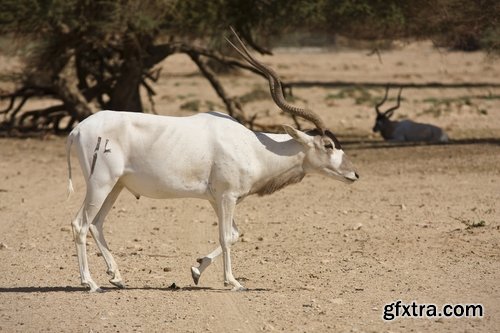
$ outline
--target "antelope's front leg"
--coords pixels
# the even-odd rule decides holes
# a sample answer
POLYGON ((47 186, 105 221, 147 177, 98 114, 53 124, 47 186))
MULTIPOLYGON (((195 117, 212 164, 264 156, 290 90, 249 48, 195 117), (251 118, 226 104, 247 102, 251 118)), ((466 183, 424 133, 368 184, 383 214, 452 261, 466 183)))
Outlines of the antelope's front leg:
MULTIPOLYGON (((196 267, 191 267, 191 272, 194 283, 198 285, 200 277, 204 270, 210 266, 215 260, 218 256, 222 254, 222 249, 219 245, 215 250, 203 257, 196 259, 200 266, 196 267)), ((232 226, 232 231, 231 244, 237 243, 239 236, 239 231, 233 219, 232 226)), ((217 209, 215 206, 214 208, 217 214, 217 209)))
POLYGON ((236 291, 245 289, 234 277, 232 272, 230 251, 233 235, 233 229, 232 227, 234 211, 236 203, 236 198, 229 194, 224 194, 218 204, 219 230, 219 239, 222 250, 224 271, 224 281, 225 285, 232 285, 234 290, 236 291))

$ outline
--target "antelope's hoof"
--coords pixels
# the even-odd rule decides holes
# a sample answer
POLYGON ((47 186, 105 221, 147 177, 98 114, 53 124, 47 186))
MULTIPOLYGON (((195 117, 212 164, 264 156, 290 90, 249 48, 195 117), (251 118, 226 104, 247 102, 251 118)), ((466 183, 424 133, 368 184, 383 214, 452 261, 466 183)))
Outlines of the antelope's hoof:
POLYGON ((228 282, 230 281, 225 281, 224 284, 225 287, 229 286, 233 286, 234 287, 230 290, 233 291, 245 291, 248 289, 244 287, 236 281, 234 283, 228 282))
POLYGON ((109 282, 120 289, 125 289, 126 287, 124 283, 120 280, 117 281, 109 280, 109 282))
POLYGON ((92 293, 103 293, 105 292, 102 288, 98 287, 94 289, 89 289, 89 291, 87 292, 92 293))
POLYGON ((196 284, 194 285, 198 285, 201 274, 198 268, 194 267, 191 267, 191 272, 193 280, 193 282, 196 284))
POLYGON ((104 292, 99 286, 92 282, 82 282, 81 285, 86 288, 87 288, 89 293, 100 293, 104 292))

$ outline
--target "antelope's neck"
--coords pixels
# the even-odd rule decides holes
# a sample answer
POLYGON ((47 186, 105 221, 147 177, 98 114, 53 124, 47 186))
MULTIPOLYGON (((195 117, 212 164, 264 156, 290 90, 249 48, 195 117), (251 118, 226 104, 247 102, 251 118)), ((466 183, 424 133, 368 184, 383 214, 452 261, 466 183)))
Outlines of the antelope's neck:
POLYGON ((381 130, 381 134, 384 139, 389 140, 393 138, 393 135, 397 126, 398 122, 399 121, 395 121, 387 120, 381 130))
POLYGON ((270 194, 291 184, 298 183, 304 178, 305 174, 303 166, 305 155, 305 148, 286 134, 262 134, 259 138, 264 147, 261 172, 259 179, 254 185, 251 192, 261 195, 270 194))

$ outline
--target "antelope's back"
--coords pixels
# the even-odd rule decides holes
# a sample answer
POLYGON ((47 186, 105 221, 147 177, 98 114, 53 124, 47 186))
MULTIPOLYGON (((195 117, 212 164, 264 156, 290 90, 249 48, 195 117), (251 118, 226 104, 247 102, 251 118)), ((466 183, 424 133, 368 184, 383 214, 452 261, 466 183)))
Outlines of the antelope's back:
POLYGON ((415 141, 438 142, 442 142, 447 141, 448 138, 442 129, 436 126, 430 124, 426 124, 414 122, 410 120, 402 120, 398 125, 394 134, 398 138, 404 138, 404 141, 415 141))
MULTIPOLYGON (((91 172, 85 172, 88 178, 96 168, 90 179, 102 177, 112 177, 121 180, 132 193, 157 198, 180 197, 197 197, 204 198, 215 166, 224 163, 236 168, 243 157, 249 154, 244 151, 249 148, 240 143, 256 136, 232 118, 222 113, 204 113, 186 117, 173 117, 127 112, 101 111, 88 118, 76 127, 74 131, 82 155, 81 162, 82 166, 91 172), (95 162, 91 161, 95 154, 95 162)), ((237 173, 235 169, 229 173, 237 173)))

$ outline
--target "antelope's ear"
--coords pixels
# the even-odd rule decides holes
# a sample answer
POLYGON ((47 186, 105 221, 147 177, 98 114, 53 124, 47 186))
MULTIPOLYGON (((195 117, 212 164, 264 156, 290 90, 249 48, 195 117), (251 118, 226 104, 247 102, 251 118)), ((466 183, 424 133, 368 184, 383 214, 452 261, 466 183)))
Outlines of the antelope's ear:
POLYGON ((312 147, 313 145, 314 138, 311 136, 307 134, 288 125, 282 125, 283 128, 287 134, 291 136, 294 140, 300 143, 305 146, 312 147))

